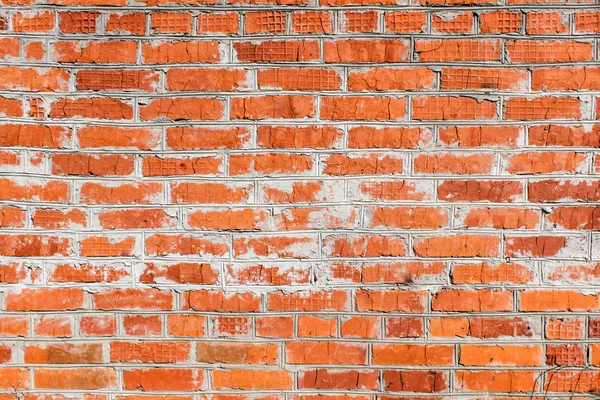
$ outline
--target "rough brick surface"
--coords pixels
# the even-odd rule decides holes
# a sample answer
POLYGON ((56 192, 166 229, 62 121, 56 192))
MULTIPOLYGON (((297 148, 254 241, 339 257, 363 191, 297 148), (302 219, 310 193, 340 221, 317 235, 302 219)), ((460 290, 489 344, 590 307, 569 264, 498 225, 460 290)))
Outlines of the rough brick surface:
POLYGON ((404 400, 590 398, 600 395, 600 0, 0 0, 0 400, 404 400))

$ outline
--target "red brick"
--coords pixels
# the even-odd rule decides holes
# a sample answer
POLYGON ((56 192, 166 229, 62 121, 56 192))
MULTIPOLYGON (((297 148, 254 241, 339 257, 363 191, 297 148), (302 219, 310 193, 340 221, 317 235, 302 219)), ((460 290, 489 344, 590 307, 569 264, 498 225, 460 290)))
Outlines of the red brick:
POLYGON ((455 264, 452 269, 451 278, 453 283, 458 284, 478 284, 505 283, 524 284, 532 282, 534 277, 533 272, 529 267, 514 263, 501 263, 497 265, 484 263, 480 264, 455 264))
POLYGON ((408 61, 408 41, 399 39, 364 40, 352 39, 345 40, 328 40, 324 42, 324 61, 327 63, 336 63, 340 62, 349 63, 364 63, 369 62, 373 63, 390 62, 404 62, 408 61))
POLYGON ((190 34, 192 27, 192 16, 190 13, 178 12, 155 12, 151 14, 151 28, 154 32, 161 33, 177 33, 190 34))
POLYGON ((104 185, 93 182, 84 182, 81 187, 80 198, 82 203, 93 204, 149 204, 154 202, 161 197, 162 189, 162 184, 158 182, 127 183, 114 185, 104 185))
POLYGON ((380 227, 388 228, 411 229, 438 229, 447 225, 449 220, 447 210, 440 208, 416 207, 404 207, 376 207, 371 210, 370 217, 370 226, 374 228, 380 227))
POLYGON ((76 88, 82 90, 105 91, 130 90, 157 91, 159 75, 156 71, 140 70, 87 70, 83 69, 78 71, 75 80, 76 88))
POLYGON ((465 120, 496 119, 496 103, 489 100, 484 100, 480 101, 474 98, 468 97, 449 97, 435 96, 433 97, 414 97, 412 105, 413 109, 412 114, 413 119, 422 120, 465 120))
POLYGON ((236 209, 234 210, 212 211, 208 210, 204 211, 197 211, 189 214, 187 220, 187 225, 192 228, 206 230, 265 230, 271 216, 264 211, 249 209, 236 209))
MULTIPOLYGON (((521 12, 505 11, 492 11, 479 14, 480 31, 481 33, 490 34, 517 33, 521 31, 522 25, 522 16, 521 12)), ((529 19, 529 14, 527 14, 529 19)))
POLYGON ((422 291, 394 290, 370 291, 362 290, 356 292, 356 309, 359 311, 392 312, 423 312, 425 308, 426 293, 422 291))
POLYGON ((83 307, 84 299, 84 293, 82 289, 74 288, 41 288, 33 289, 25 288, 21 290, 14 290, 6 293, 5 301, 7 310, 51 311, 70 310, 76 310, 83 307))
POLYGON ((238 32, 239 28, 239 15, 235 11, 230 13, 200 13, 197 18, 197 30, 199 34, 217 33, 228 34, 234 34, 238 32))
POLYGON ((245 13, 245 30, 246 34, 258 34, 262 33, 281 34, 286 32, 286 21, 287 20, 286 13, 279 11, 267 11, 263 12, 249 12, 245 13))
POLYGON ((35 319, 34 328, 35 335, 39 337, 52 337, 69 338, 73 336, 72 318, 68 316, 59 316, 43 315, 40 317, 35 319))
POLYGON ((87 336, 111 336, 116 334, 117 327, 116 326, 116 320, 114 316, 87 315, 81 317, 80 321, 79 330, 82 335, 87 336))
POLYGON ((178 235, 157 233, 146 237, 145 242, 146 253, 149 255, 161 256, 172 255, 191 255, 198 254, 218 256, 224 256, 228 253, 229 247, 219 236, 214 238, 181 234, 178 235))
POLYGON ((105 63, 109 64, 122 63, 132 64, 136 62, 136 53, 137 45, 135 42, 114 40, 115 41, 58 41, 52 44, 52 53, 55 61, 63 63, 105 63))
POLYGON ((322 160, 324 165, 323 173, 327 175, 334 175, 338 176, 349 175, 369 175, 392 174, 402 174, 404 167, 404 160, 393 155, 387 154, 379 154, 359 155, 345 153, 347 154, 333 154, 322 160))
POLYGON ((526 14, 527 33, 535 35, 540 34, 552 34, 567 33, 569 30, 569 22, 567 17, 557 12, 532 12, 526 14))
POLYGON ((91 34, 96 33, 98 22, 100 16, 100 12, 61 12, 59 15, 60 19, 60 23, 59 27, 61 32, 68 33, 76 33, 91 34))
POLYGON ((260 307, 260 297, 251 293, 241 293, 225 294, 219 291, 199 290, 201 291, 188 292, 184 293, 185 309, 192 309, 198 311, 213 311, 236 312, 252 312, 259 311, 260 307))
POLYGON ((293 336, 294 322, 291 317, 258 317, 255 319, 256 327, 256 336, 260 337, 279 338, 290 338, 293 336))
POLYGON ((408 261, 404 262, 399 262, 383 263, 385 262, 362 264, 362 276, 361 281, 365 283, 386 283, 405 284, 414 282, 441 279, 446 267, 445 263, 436 261, 431 263, 418 261, 408 261))
POLYGON ((160 137, 160 133, 158 129, 152 128, 135 128, 107 126, 89 126, 78 129, 77 134, 79 145, 83 148, 118 148, 127 149, 150 150, 158 147, 160 137))
MULTIPOLYGON (((248 71, 241 69, 194 69, 172 68, 168 70, 166 77, 166 85, 170 91, 233 91, 248 88, 248 71)), ((196 103, 201 99, 195 99, 196 103)))
POLYGON ((120 176, 131 175, 134 170, 134 160, 133 156, 127 155, 93 154, 54 154, 52 157, 52 173, 58 175, 102 176, 120 176))
POLYGON ((458 311, 467 312, 504 311, 512 311, 513 307, 513 293, 508 290, 495 290, 487 289, 471 290, 449 289, 442 289, 433 295, 432 304, 432 310, 439 311, 450 311, 454 312, 458 311))
POLYGON ((422 318, 410 317, 390 317, 386 319, 386 325, 385 336, 391 338, 416 338, 424 336, 424 324, 422 318))
POLYGON ((472 208, 468 210, 460 210, 458 215, 461 219, 460 225, 469 228, 476 228, 474 227, 501 229, 518 229, 522 228, 529 229, 534 229, 539 225, 540 219, 539 211, 530 209, 508 208, 503 207, 491 208, 479 207, 481 208, 472 208))
POLYGON ((443 68, 441 76, 441 88, 448 90, 459 90, 476 89, 512 91, 526 91, 528 84, 528 75, 526 70, 514 68, 443 68))
MULTIPOLYGON (((184 63, 215 63, 221 61, 221 56, 219 50, 219 43, 215 42, 203 41, 199 42, 185 41, 163 42, 158 41, 156 42, 144 43, 141 45, 142 51, 142 57, 145 64, 161 64, 184 63)), ((218 69, 215 76, 215 78, 220 76, 218 69)), ((213 80, 208 80, 207 84, 215 81, 213 80)), ((210 75, 208 68, 205 73, 210 75)))
POLYGON ((280 236, 242 236, 234 238, 233 245, 233 251, 235 256, 243 259, 246 258, 266 257, 273 258, 310 258, 316 256, 315 248, 316 246, 316 239, 311 236, 280 236))
POLYGON ((597 310, 600 305, 600 301, 597 294, 586 294, 573 290, 560 290, 541 289, 537 290, 532 290, 525 292, 520 292, 520 311, 592 311, 597 310))
POLYGON ((279 41, 271 40, 273 41, 251 42, 234 42, 233 47, 238 61, 245 62, 299 62, 314 61, 319 59, 319 43, 314 40, 293 40, 279 41))
POLYGON ((299 378, 299 388, 329 390, 376 390, 378 383, 378 375, 376 371, 348 370, 333 370, 321 368, 302 372, 299 378))
POLYGON ((415 127, 416 128, 402 128, 388 127, 376 128, 363 126, 350 129, 348 133, 348 146, 352 148, 357 148, 361 149, 368 148, 414 149, 431 142, 432 138, 432 134, 428 129, 415 127))
POLYGON ((432 29, 439 33, 472 33, 474 26, 473 20, 474 22, 473 12, 465 12, 432 14, 432 29))
POLYGON ((10 257, 35 257, 68 256, 73 255, 73 243, 71 238, 51 235, 23 234, 0 234, 0 255, 10 257))
POLYGON ((178 204, 202 203, 219 204, 242 203, 247 202, 250 197, 253 188, 251 185, 229 184, 208 182, 206 183, 189 183, 183 182, 181 183, 172 183, 170 187, 171 189, 171 202, 178 204))
POLYGON ((293 119, 311 117, 315 117, 316 107, 315 109, 316 98, 312 96, 299 96, 266 96, 244 97, 237 97, 232 99, 231 103, 230 118, 236 120, 284 119, 293 119))
POLYGON ((134 309, 147 310, 171 310, 173 301, 173 293, 152 288, 145 289, 143 288, 138 289, 136 288, 123 289, 115 288, 113 289, 106 289, 92 295, 94 305, 97 309, 110 310, 130 310, 134 309))
POLYGON ((333 318, 322 318, 315 316, 303 315, 298 317, 298 337, 335 337, 337 332, 337 319, 333 318))
POLYGON ((313 167, 313 160, 310 156, 294 154, 271 154, 266 153, 258 155, 230 155, 229 173, 231 176, 240 175, 262 175, 285 174, 299 174, 311 171, 313 167))
POLYGON ((394 365, 417 366, 448 366, 453 364, 453 346, 443 345, 436 345, 404 344, 396 343, 398 344, 374 344, 372 351, 372 363, 376 365, 394 365))
POLYGON ((578 248, 577 243, 573 239, 578 239, 573 237, 553 236, 548 236, 538 235, 534 237, 525 236, 519 237, 512 237, 506 238, 505 253, 507 257, 521 257, 525 256, 532 257, 539 257, 556 256, 562 251, 567 251, 571 247, 578 248))
POLYGON ((535 69, 532 73, 532 89, 545 91, 558 90, 598 90, 600 86, 597 79, 600 79, 600 68, 590 67, 554 67, 552 68, 541 68, 535 69))
POLYGON ((505 336, 510 337, 530 337, 534 334, 533 329, 534 329, 526 317, 515 317, 511 318, 501 317, 474 317, 469 321, 470 336, 477 338, 497 338, 505 336))
POLYGON ((142 174, 145 176, 169 176, 192 175, 215 175, 220 174, 221 170, 222 159, 215 157, 193 157, 171 158, 162 158, 155 156, 151 156, 142 158, 142 174))
POLYGON ((288 390, 292 388, 293 381, 290 373, 286 371, 274 370, 243 370, 214 370, 212 375, 213 381, 213 386, 217 389, 265 390, 288 390))
POLYGON ((45 32, 53 30, 54 26, 54 13, 50 12, 27 12, 25 13, 19 12, 14 14, 12 19, 13 25, 13 30, 16 32, 45 32))
POLYGON ((23 116, 23 109, 22 102, 17 99, 13 99, 0 96, 0 115, 8 117, 19 117, 23 116))
POLYGON ((286 345, 286 359, 289 364, 329 364, 360 365, 366 363, 367 351, 366 346, 359 344, 352 344, 329 342, 288 342, 286 345))
POLYGON ((167 128, 166 136, 167 146, 174 150, 214 149, 224 148, 237 149, 244 147, 250 138, 250 134, 246 128, 227 128, 223 129, 196 127, 178 127, 176 128, 167 128))
POLYGON ((301 90, 306 91, 317 90, 322 91, 339 90, 341 85, 341 80, 337 71, 330 69, 304 68, 272 69, 263 69, 258 71, 258 87, 261 89, 301 90))
POLYGON ((334 148, 340 145, 342 134, 341 130, 337 128, 328 126, 293 127, 284 126, 259 126, 257 136, 258 145, 265 148, 272 148, 276 149, 285 148, 334 148))
POLYGON ((600 200, 600 193, 598 189, 600 185, 600 181, 594 180, 553 180, 543 180, 533 181, 528 184, 529 201, 538 202, 556 202, 568 200, 587 202, 592 202, 600 200))
POLYGON ((110 362, 123 362, 127 363, 136 362, 171 363, 188 361, 190 357, 191 345, 185 342, 152 342, 148 341, 142 342, 127 342, 115 341, 110 343, 110 362))
POLYGON ((522 366, 538 366, 543 365, 542 358, 542 346, 508 345, 469 345, 460 345, 460 364, 467 366, 486 366, 491 365, 522 366))
POLYGON ((87 227, 87 213, 81 209, 62 209, 58 210, 50 209, 39 209, 34 211, 32 218, 33 218, 33 226, 36 227, 46 229, 79 229, 87 227))
POLYGON ((511 370, 507 371, 461 371, 457 372, 457 385, 461 390, 474 391, 511 392, 529 392, 536 389, 538 384, 536 380, 537 374, 533 371, 520 371, 511 370))
POLYGON ((65 264, 52 265, 48 272, 48 281, 53 282, 79 282, 83 283, 116 282, 127 279, 130 275, 128 268, 118 264, 113 265, 107 264, 65 264))
POLYGON ((308 34, 333 33, 332 17, 331 13, 324 11, 307 11, 303 12, 293 12, 291 15, 292 33, 308 34))
POLYGON ((379 317, 363 316, 356 316, 354 317, 350 317, 342 321, 341 326, 341 334, 343 337, 358 338, 367 338, 371 339, 379 337, 380 327, 379 317))
POLYGON ((3 132, 0 136, 0 145, 5 146, 42 147, 53 148, 57 149, 70 147, 70 142, 72 133, 70 128, 58 126, 52 126, 12 124, 2 124, 0 128, 3 132))
POLYGON ((347 11, 340 15, 339 21, 340 21, 340 32, 365 33, 378 32, 379 20, 379 13, 376 11, 347 11))
POLYGON ((111 368, 39 368, 35 369, 33 377, 36 388, 42 389, 65 390, 91 390, 116 389, 117 385, 117 374, 115 370, 111 368))
POLYGON ((513 174, 538 174, 561 173, 570 174, 583 172, 586 167, 587 156, 585 154, 565 151, 563 152, 524 152, 504 157, 505 167, 506 172, 513 174))
POLYGON ((495 158, 493 154, 480 152, 476 154, 466 153, 434 153, 430 155, 419 155, 414 158, 414 172, 425 174, 490 174, 495 164, 495 158))
POLYGON ((415 43, 415 51, 421 62, 430 62, 439 61, 443 62, 460 61, 466 62, 473 61, 479 62, 484 61, 498 61, 500 58, 501 45, 499 40, 493 39, 417 39, 415 43))
POLYGON ((107 32, 112 33, 119 32, 140 35, 146 34, 146 13, 110 13, 107 20, 105 28, 107 32))
POLYGON ((321 107, 320 118, 328 120, 379 120, 383 121, 403 119, 406 115, 406 99, 401 97, 381 97, 359 96, 347 97, 325 97, 321 99, 321 107))
POLYGON ((190 337, 203 337, 205 333, 206 317, 192 314, 186 315, 172 314, 167 317, 167 330, 169 334, 173 336, 190 337))
POLYGON ((89 343, 75 344, 65 343, 63 344, 28 345, 24 348, 24 362, 32 364, 98 364, 104 362, 103 358, 102 343, 89 343))
POLYGON ((523 134, 523 129, 518 126, 451 126, 449 127, 441 127, 439 131, 439 140, 443 143, 449 146, 455 146, 461 148, 475 148, 480 147, 503 148, 515 148, 519 143, 520 138, 523 134))
POLYGON ((186 392, 197 391, 201 389, 204 381, 205 372, 199 369, 183 368, 151 368, 147 369, 133 369, 123 371, 123 384, 125 390, 137 390, 142 387, 144 391, 182 391, 186 392))
POLYGON ((257 365, 275 365, 278 360, 278 354, 279 346, 275 344, 257 344, 234 342, 224 342, 214 343, 198 342, 196 348, 196 361, 204 363, 244 364, 257 365))
POLYGON ((249 337, 252 329, 252 320, 248 317, 217 316, 212 318, 212 329, 211 336, 216 337, 249 337))
POLYGON ((592 44, 585 42, 554 40, 541 40, 537 41, 529 40, 515 40, 506 42, 507 51, 509 60, 514 63, 555 63, 592 61, 592 44))
POLYGON ((342 311, 348 309, 348 295, 343 291, 317 291, 313 292, 306 291, 287 294, 280 292, 269 293, 268 298, 268 309, 274 311, 312 311, 335 310, 342 311))
POLYGON ((433 89, 435 80, 435 73, 431 70, 424 68, 396 69, 380 67, 381 68, 373 68, 366 71, 360 70, 351 71, 348 78, 348 88, 352 91, 363 91, 367 90, 371 91, 392 90, 406 90, 433 89))
POLYGON ((450 180, 441 182, 438 188, 438 197, 440 200, 453 201, 467 201, 474 202, 481 201, 498 202, 502 203, 507 202, 512 202, 521 197, 523 193, 523 187, 521 183, 517 181, 465 180, 450 180))
POLYGON ((590 12, 579 12, 575 13, 574 18, 574 26, 576 32, 591 33, 595 33, 599 32, 598 25, 599 20, 600 22, 600 13, 596 11, 590 12))
POLYGON ((161 119, 180 120, 218 120, 222 118, 224 108, 222 103, 218 99, 204 98, 162 98, 151 101, 148 105, 140 106, 140 118, 145 121, 161 119))
POLYGON ((0 227, 5 228, 21 228, 25 226, 26 212, 20 208, 8 206, 0 207, 0 227))
POLYGON ((508 120, 518 120, 523 121, 543 119, 580 119, 582 116, 582 105, 580 99, 572 97, 566 97, 539 97, 535 98, 515 97, 506 100, 504 104, 504 118, 508 120))
POLYGON ((392 12, 386 12, 384 17, 385 23, 385 32, 406 33, 419 33, 424 32, 427 24, 427 13, 420 11, 396 11, 392 12))
POLYGON ((600 228, 600 218, 599 214, 600 210, 598 207, 590 206, 591 207, 579 206, 575 206, 571 207, 567 206, 555 207, 546 217, 553 227, 561 227, 565 229, 590 229, 594 230, 600 228))

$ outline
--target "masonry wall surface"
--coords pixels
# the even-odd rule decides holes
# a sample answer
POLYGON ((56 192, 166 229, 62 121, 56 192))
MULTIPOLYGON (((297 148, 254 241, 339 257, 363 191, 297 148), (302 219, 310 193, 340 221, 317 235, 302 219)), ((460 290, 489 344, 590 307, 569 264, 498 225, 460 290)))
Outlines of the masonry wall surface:
POLYGON ((588 0, 230 0, 0 0, 0 400, 248 400, 363 400, 521 398, 591 396, 600 393, 600 69, 598 62, 600 3, 588 0))

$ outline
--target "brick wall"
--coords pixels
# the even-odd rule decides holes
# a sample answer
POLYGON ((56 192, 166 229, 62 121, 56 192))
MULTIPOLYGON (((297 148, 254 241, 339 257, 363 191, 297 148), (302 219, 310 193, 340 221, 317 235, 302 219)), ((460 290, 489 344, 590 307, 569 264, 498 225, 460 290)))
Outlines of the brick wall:
POLYGON ((0 400, 245 400, 386 400, 415 398, 521 398, 600 393, 600 127, 599 6, 591 0, 353 0, 153 0, 0 0, 0 400))

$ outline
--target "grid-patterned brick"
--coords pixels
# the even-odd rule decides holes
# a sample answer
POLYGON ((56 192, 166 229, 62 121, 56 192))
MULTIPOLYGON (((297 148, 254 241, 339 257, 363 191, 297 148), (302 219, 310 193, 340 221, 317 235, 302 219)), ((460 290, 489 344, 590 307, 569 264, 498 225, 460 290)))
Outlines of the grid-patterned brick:
POLYGON ((100 13, 96 12, 64 12, 60 14, 60 31, 67 33, 95 33, 97 28, 97 23, 100 13))
POLYGON ((160 12, 151 14, 151 28, 158 33, 178 33, 183 34, 190 33, 192 28, 192 16, 190 13, 176 12, 160 12))
POLYGON ((371 32, 375 32, 378 30, 379 18, 379 13, 375 11, 360 12, 348 11, 342 15, 340 24, 345 32, 366 33, 371 32))
POLYGON ((117 33, 126 34, 144 35, 146 32, 146 13, 134 12, 132 13, 113 13, 109 14, 106 26, 106 31, 113 34, 117 33))
POLYGON ((272 12, 249 12, 245 14, 245 25, 247 34, 258 34, 263 33, 280 34, 285 32, 287 28, 287 14, 283 12, 274 11, 272 12))
POLYGON ((199 34, 210 34, 214 33, 229 34, 234 34, 238 32, 239 28, 239 15, 236 13, 200 13, 197 18, 197 30, 199 34))
POLYGON ((300 11, 291 13, 292 25, 292 33, 309 34, 332 33, 333 27, 332 16, 330 12, 324 11, 300 11))

